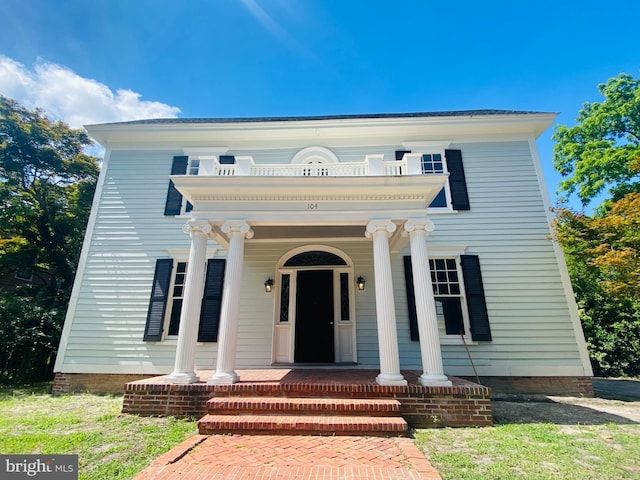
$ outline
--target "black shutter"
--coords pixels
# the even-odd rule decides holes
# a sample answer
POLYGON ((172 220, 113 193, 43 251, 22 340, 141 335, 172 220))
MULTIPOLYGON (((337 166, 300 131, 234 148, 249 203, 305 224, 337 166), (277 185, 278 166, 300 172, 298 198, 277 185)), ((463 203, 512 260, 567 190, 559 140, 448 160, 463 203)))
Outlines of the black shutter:
MULTIPOLYGON (((164 215, 179 215, 181 212, 182 200, 182 196, 178 191, 172 181, 170 179, 166 200, 164 215)), ((174 156, 172 164, 171 175, 182 175, 187 173, 188 156, 174 156)))
POLYGON ((225 259, 208 259, 204 293, 202 304, 199 329, 198 334, 198 342, 217 342, 220 313, 222 298, 225 264, 225 259))
POLYGON ((447 335, 457 335, 464 334, 464 323, 460 297, 436 297, 436 300, 442 304, 445 324, 445 331, 447 335))
POLYGON ((405 154, 412 153, 411 150, 396 150, 395 153, 395 160, 398 161, 402 160, 404 155, 405 154))
POLYGON ((449 183, 452 202, 452 206, 454 210, 470 210, 470 204, 467 189, 465 176, 462 159, 462 155, 460 150, 445 150, 445 156, 449 173, 449 183))
POLYGON ((404 256, 404 265, 408 312, 409 318, 410 335, 412 341, 418 341, 419 337, 417 321, 417 313, 415 299, 415 293, 413 281, 411 258, 410 256, 404 256))
POLYGON ((162 337, 163 327, 167 300, 171 277, 171 273, 173 266, 173 259, 157 259, 151 293, 148 312, 143 340, 146 341, 160 341, 162 337))
POLYGON ((483 285, 480 268, 479 257, 476 255, 461 255, 461 263, 465 287, 466 299, 468 307, 470 323, 471 334, 473 341, 490 341, 492 340, 486 303, 483 285))

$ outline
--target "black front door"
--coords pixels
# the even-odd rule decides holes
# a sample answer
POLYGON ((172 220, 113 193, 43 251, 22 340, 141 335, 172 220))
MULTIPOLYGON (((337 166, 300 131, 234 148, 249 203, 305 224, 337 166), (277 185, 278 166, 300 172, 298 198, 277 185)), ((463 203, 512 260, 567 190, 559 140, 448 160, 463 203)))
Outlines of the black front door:
POLYGON ((314 270, 312 271, 297 271, 297 280, 295 334, 295 344, 294 361, 300 363, 334 363, 334 317, 333 294, 333 270, 314 270))

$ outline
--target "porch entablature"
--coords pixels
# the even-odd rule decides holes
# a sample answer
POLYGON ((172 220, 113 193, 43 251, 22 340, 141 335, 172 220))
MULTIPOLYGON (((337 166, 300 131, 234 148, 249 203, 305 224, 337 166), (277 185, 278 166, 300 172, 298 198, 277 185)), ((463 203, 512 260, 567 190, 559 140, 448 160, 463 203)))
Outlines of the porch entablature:
POLYGON ((425 216, 430 204, 446 183, 449 174, 374 176, 347 176, 343 177, 315 176, 289 177, 237 176, 174 175, 170 177, 178 191, 193 205, 191 217, 223 222, 228 219, 241 218, 253 225, 365 225, 373 218, 404 218, 425 216))

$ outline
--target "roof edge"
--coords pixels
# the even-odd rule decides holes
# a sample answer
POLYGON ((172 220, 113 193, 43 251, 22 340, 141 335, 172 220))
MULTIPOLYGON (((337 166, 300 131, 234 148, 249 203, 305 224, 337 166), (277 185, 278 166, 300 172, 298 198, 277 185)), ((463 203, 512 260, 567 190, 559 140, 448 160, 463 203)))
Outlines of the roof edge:
POLYGON ((86 125, 85 127, 128 125, 195 124, 215 124, 269 122, 312 121, 335 120, 366 119, 424 118, 445 117, 503 116, 508 115, 524 116, 531 115, 557 115, 557 112, 547 112, 491 109, 446 111, 366 114, 348 114, 305 116, 244 117, 178 118, 165 118, 145 119, 117 122, 110 122, 86 125))

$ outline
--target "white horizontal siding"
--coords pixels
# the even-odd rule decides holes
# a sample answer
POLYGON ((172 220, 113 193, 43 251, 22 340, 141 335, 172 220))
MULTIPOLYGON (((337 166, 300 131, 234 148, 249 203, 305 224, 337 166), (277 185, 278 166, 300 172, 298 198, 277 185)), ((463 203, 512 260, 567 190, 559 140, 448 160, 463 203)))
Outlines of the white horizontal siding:
MULTIPOLYGON (((464 246, 469 254, 479 255, 494 341, 468 346, 480 375, 531 375, 581 371, 580 360, 537 179, 527 141, 453 145, 462 150, 471 207, 471 211, 431 215, 437 229, 429 236, 428 246, 464 246)), ((163 216, 172 157, 181 151, 114 152, 110 159, 87 256, 83 280, 79 289, 62 370, 72 371, 163 373, 172 370, 176 342, 142 342, 156 258, 168 258, 170 250, 188 252, 191 239, 180 230, 186 219, 163 216)), ((276 279, 276 265, 282 256, 300 243, 248 243, 245 249, 237 355, 237 367, 267 366, 271 361, 275 294, 264 294, 263 282, 269 277, 276 279)), ((374 366, 379 364, 375 303, 375 291, 371 241, 332 242, 353 260, 355 276, 362 275, 367 279, 367 290, 355 293, 358 363, 374 366)), ((418 343, 410 341, 402 254, 410 254, 408 246, 403 253, 391 258, 402 368, 421 366, 418 343)), ((444 345, 443 352, 446 373, 472 376, 473 372, 463 345, 444 345)), ((399 145, 367 147, 330 147, 342 162, 362 161, 367 154, 381 153, 390 161, 399 145)), ((257 163, 288 163, 299 148, 231 150, 229 154, 252 155, 257 163)), ((198 345, 195 358, 199 368, 214 368, 216 355, 216 344, 198 345)))
MULTIPOLYGON (((534 166, 527 142, 507 142, 458 145, 462 152, 471 210, 451 214, 431 216, 437 228, 427 240, 430 245, 458 245, 467 247, 466 253, 479 255, 493 341, 470 345, 469 350, 480 375, 510 375, 526 364, 531 375, 548 374, 550 364, 581 373, 582 367, 568 307, 534 166)), ((443 345, 444 369, 451 374, 473 374, 464 346, 443 345)), ((418 345, 406 336, 402 347, 404 364, 419 361, 418 345)), ((404 296, 403 265, 398 261, 394 266, 394 280, 404 296)), ((399 307, 399 332, 406 321, 406 308, 399 307)))

